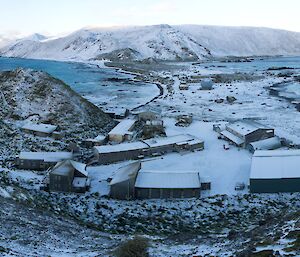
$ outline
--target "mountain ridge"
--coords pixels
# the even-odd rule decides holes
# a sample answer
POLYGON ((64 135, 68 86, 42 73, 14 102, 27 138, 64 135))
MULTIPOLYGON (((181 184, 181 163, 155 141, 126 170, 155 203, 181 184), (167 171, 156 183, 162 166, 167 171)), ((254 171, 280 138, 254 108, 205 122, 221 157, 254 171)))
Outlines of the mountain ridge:
POLYGON ((234 56, 289 55, 300 55, 300 33, 277 29, 273 29, 261 27, 237 27, 202 25, 175 25, 161 24, 159 25, 121 27, 105 27, 95 28, 87 27, 76 31, 66 36, 54 39, 40 40, 19 40, 0 49, 0 55, 10 57, 63 60, 79 60, 84 61, 98 59, 129 60, 143 60, 149 58, 167 61, 189 61, 202 60, 213 57, 234 56))

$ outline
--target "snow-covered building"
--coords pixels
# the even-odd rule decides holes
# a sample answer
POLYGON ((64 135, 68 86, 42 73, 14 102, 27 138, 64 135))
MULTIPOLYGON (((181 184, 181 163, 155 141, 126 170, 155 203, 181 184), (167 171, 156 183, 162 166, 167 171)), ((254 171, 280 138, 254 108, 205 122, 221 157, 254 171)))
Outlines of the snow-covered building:
POLYGON ((189 85, 187 84, 182 83, 179 85, 179 89, 182 90, 188 90, 189 89, 189 85))
POLYGON ((161 198, 183 198, 200 197, 200 192, 201 188, 199 172, 195 171, 175 170, 145 170, 141 169, 138 173, 135 184, 135 190, 136 198, 140 199, 161 198))
POLYGON ((245 120, 241 120, 227 124, 226 123, 225 130, 221 131, 220 133, 224 138, 238 146, 246 147, 248 144, 257 141, 269 138, 274 137, 274 129, 272 128, 267 127, 257 122, 252 120, 248 120, 244 119, 245 120))
POLYGON ((123 120, 117 125, 108 133, 108 137, 109 141, 112 141, 120 143, 124 141, 127 141, 132 139, 133 134, 132 129, 134 128, 135 124, 136 121, 132 119, 125 119, 127 120, 123 120))
POLYGON ((141 164, 140 162, 136 162, 123 167, 122 167, 116 171, 116 172, 113 176, 112 180, 110 182, 110 197, 117 199, 129 200, 135 198, 135 183, 136 177, 138 173, 141 168, 141 164))
MULTIPOLYGON (((46 124, 41 124, 43 123, 37 124, 32 123, 28 123, 21 127, 21 130, 26 133, 42 137, 51 137, 52 135, 58 127, 54 125, 46 124)), ((57 134, 58 133, 54 134, 57 135, 57 134)))
POLYGON ((100 146, 106 143, 107 141, 107 137, 105 135, 101 135, 102 134, 98 135, 98 136, 94 138, 90 138, 83 140, 83 144, 87 147, 100 146))
POLYGON ((201 184, 199 174, 197 171, 188 171, 182 170, 178 171, 170 170, 144 170, 140 162, 136 162, 120 168, 113 176, 110 182, 110 197, 117 199, 131 200, 132 199, 171 198, 181 198, 200 197, 201 184))
POLYGON ((15 164, 19 169, 32 170, 46 170, 50 167, 53 167, 57 163, 64 160, 70 160, 74 157, 72 152, 20 152, 20 153, 16 158, 15 164))
POLYGON ((89 187, 88 173, 86 169, 86 165, 72 160, 66 160, 56 164, 51 170, 49 174, 49 187, 50 191, 68 192, 72 192, 83 193, 87 191, 89 187))
POLYGON ((261 151, 256 151, 253 156, 252 161, 250 179, 250 193, 267 193, 290 192, 300 192, 300 150, 263 150, 261 151))
POLYGON ((253 142, 249 144, 248 144, 247 148, 253 153, 258 150, 274 150, 279 148, 282 146, 280 138, 275 136, 276 137, 273 137, 257 141, 253 142))
POLYGON ((157 120, 159 118, 159 114, 155 112, 151 111, 143 111, 145 112, 141 112, 137 114, 137 117, 139 121, 144 121, 144 122, 157 120))
POLYGON ((121 109, 106 110, 105 113, 109 115, 111 118, 118 119, 123 119, 127 117, 128 117, 128 116, 130 112, 129 110, 124 108, 119 108, 121 109))
POLYGON ((175 136, 156 138, 128 143, 127 142, 115 145, 94 146, 94 153, 96 158, 100 164, 106 164, 121 161, 161 155, 172 152, 191 151, 204 149, 204 141, 190 135, 177 135, 175 136))

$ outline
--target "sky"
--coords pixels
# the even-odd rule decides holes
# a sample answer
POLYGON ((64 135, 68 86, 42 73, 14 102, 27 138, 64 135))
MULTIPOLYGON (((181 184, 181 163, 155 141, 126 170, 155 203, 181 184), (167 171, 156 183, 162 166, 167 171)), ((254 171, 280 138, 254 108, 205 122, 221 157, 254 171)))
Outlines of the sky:
POLYGON ((35 33, 40 33, 48 35, 62 35, 89 26, 97 27, 139 25, 168 24, 172 25, 177 24, 190 24, 236 26, 250 26, 278 28, 300 32, 300 18, 299 14, 300 6, 300 0, 0 0, 0 35, 16 36, 23 36, 35 33))

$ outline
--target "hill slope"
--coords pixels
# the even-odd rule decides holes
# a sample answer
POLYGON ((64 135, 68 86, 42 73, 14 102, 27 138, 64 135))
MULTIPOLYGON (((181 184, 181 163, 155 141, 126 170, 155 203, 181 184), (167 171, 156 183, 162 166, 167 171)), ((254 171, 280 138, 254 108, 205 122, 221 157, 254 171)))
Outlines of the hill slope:
POLYGON ((198 42, 210 49, 211 53, 216 56, 231 56, 229 55, 238 56, 263 55, 300 55, 300 33, 282 30, 265 28, 249 27, 234 27, 212 26, 188 25, 183 25, 179 26, 175 26, 178 30, 193 37, 198 42))
POLYGON ((108 129, 112 122, 111 118, 100 110, 100 109, 84 99, 63 82, 52 77, 46 73, 31 70, 17 69, 17 70, 0 73, 0 119, 12 121, 10 120, 21 122, 25 120, 33 120, 39 122, 43 122, 58 125, 64 130, 72 134, 77 134, 85 131, 90 132, 96 131, 99 133, 108 129))
POLYGON ((208 51, 197 42, 185 34, 168 25, 158 25, 155 26, 119 28, 101 29, 85 29, 77 31, 66 37, 40 42, 28 40, 20 41, 8 46, 0 51, 2 55, 7 56, 31 58, 67 59, 86 60, 96 58, 100 58, 102 54, 108 59, 110 53, 122 60, 124 53, 129 51, 132 59, 145 59, 150 57, 165 60, 191 60, 202 59, 210 55, 208 51), (115 52, 120 50, 120 54, 115 52))

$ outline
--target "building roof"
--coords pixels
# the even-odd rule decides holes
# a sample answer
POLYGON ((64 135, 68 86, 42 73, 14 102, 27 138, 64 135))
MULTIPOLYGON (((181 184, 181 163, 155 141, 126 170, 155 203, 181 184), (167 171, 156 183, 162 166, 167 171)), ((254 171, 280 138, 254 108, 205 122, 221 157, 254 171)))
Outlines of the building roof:
POLYGON ((224 130, 219 133, 224 136, 228 139, 233 142, 237 145, 239 146, 243 144, 244 142, 244 140, 239 137, 238 137, 230 132, 226 130, 224 130))
POLYGON ((106 136, 104 135, 99 135, 93 139, 96 141, 101 141, 105 140, 106 136))
MULTIPOLYGON (((182 134, 173 136, 166 137, 154 138, 142 141, 145 143, 150 147, 153 148, 153 147, 157 147, 165 145, 179 144, 190 143, 196 140, 200 141, 199 140, 199 139, 193 136, 186 134, 182 134)), ((203 142, 202 140, 201 142, 203 142)))
POLYGON ((71 160, 66 160, 56 164, 51 171, 52 174, 63 175, 67 175, 73 169, 75 169, 86 177, 88 176, 88 173, 86 169, 86 164, 85 164, 71 160))
POLYGON ((88 176, 88 172, 86 168, 87 166, 86 164, 78 162, 71 160, 70 161, 70 162, 74 168, 76 170, 82 174, 87 177, 88 176))
POLYGON ((140 170, 141 164, 140 162, 135 162, 120 168, 113 174, 113 177, 110 183, 110 185, 113 185, 129 179, 135 176, 136 176, 137 172, 140 170))
POLYGON ((240 120, 235 122, 227 124, 225 128, 229 128, 244 136, 249 134, 259 129, 272 129, 255 121, 251 120, 240 120))
POLYGON ((255 151, 252 160, 250 179, 272 179, 293 178, 300 178, 300 165, 299 167, 300 159, 300 150, 264 150, 262 151, 255 151))
POLYGON ((134 150, 148 149, 151 148, 158 147, 166 145, 179 144, 189 144, 191 145, 196 143, 203 142, 203 141, 193 136, 186 134, 188 135, 178 135, 167 137, 154 138, 146 140, 128 143, 123 143, 114 145, 110 145, 96 146, 94 147, 98 153, 107 153, 120 152, 134 150))
POLYGON ((26 124, 21 128, 23 129, 39 132, 47 133, 51 134, 53 132, 57 129, 57 126, 48 124, 41 124, 43 123, 37 124, 32 123, 28 123, 26 124))
POLYGON ((42 160, 48 162, 57 162, 68 159, 72 159, 73 158, 73 154, 70 152, 21 152, 18 157, 19 157, 19 159, 38 160, 42 160))
POLYGON ((131 119, 126 119, 124 120, 123 120, 117 125, 109 132, 109 135, 118 134, 123 135, 128 133, 135 123, 135 120, 131 119))
POLYGON ((106 153, 123 152, 133 150, 137 150, 146 149, 149 147, 148 145, 140 141, 136 141, 138 142, 127 143, 123 143, 114 145, 110 145, 96 146, 93 148, 99 153, 106 153))
POLYGON ((199 173, 195 171, 176 171, 172 170, 168 171, 152 170, 140 170, 136 178, 135 187, 140 188, 146 188, 179 189, 196 188, 200 188, 201 186, 200 182, 199 173))
POLYGON ((279 138, 277 137, 273 137, 271 138, 270 138, 253 142, 249 144, 253 147, 254 150, 270 150, 278 148, 281 146, 281 142, 279 138))

